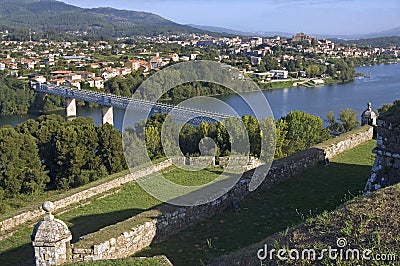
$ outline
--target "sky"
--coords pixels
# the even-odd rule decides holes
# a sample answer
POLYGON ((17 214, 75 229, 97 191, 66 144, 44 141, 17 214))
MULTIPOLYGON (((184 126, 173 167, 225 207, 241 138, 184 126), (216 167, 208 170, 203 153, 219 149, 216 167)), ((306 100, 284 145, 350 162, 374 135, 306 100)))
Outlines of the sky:
POLYGON ((377 32, 400 27, 400 0, 295 0, 215 0, 211 1, 197 0, 60 0, 66 3, 82 7, 111 7, 130 10, 151 12, 178 23, 225 27, 231 29, 254 32, 259 31, 276 31, 293 33, 298 32, 329 34, 360 34, 377 32))

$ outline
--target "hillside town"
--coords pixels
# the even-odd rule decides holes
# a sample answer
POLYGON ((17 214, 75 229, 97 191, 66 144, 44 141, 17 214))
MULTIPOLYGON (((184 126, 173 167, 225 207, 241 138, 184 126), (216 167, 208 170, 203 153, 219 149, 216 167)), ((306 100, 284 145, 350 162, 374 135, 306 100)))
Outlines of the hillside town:
MULTIPOLYGON (((154 37, 139 37, 135 39, 120 39, 113 41, 101 41, 95 42, 83 41, 79 42, 31 41, 23 42, 2 40, 0 47, 0 71, 7 71, 10 75, 39 82, 82 88, 82 86, 102 90, 106 81, 114 77, 123 76, 139 71, 143 77, 174 63, 202 59, 213 60, 229 64, 238 68, 242 74, 237 78, 251 77, 261 83, 297 79, 311 79, 316 84, 324 84, 324 78, 332 77, 339 73, 342 69, 333 70, 337 59, 354 60, 355 64, 372 64, 384 62, 398 62, 400 54, 400 47, 393 46, 384 48, 339 45, 330 40, 314 38, 303 33, 299 33, 290 38, 282 38, 278 36, 269 38, 253 37, 214 37, 207 35, 161 35, 154 37)), ((8 32, 1 32, 3 39, 7 36, 8 32)))

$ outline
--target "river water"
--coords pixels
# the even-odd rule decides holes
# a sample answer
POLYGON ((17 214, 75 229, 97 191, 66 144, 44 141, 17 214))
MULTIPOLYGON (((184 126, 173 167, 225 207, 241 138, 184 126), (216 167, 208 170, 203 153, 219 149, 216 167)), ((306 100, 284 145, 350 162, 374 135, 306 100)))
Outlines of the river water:
MULTIPOLYGON (((373 66, 357 67, 356 71, 369 75, 371 78, 356 78, 354 81, 342 84, 325 85, 312 88, 301 87, 295 88, 276 89, 262 92, 267 99, 276 119, 280 118, 293 110, 301 110, 307 113, 319 116, 324 120, 327 113, 332 110, 337 116, 343 108, 351 108, 355 110, 360 114, 365 110, 368 102, 372 102, 374 110, 380 107, 384 104, 391 103, 395 100, 400 98, 400 64, 382 64, 373 66)), ((234 108, 240 115, 251 114, 251 110, 249 108, 238 95, 222 95, 215 98, 222 100, 234 108)), ((20 115, 4 116, 0 117, 0 126, 5 125, 10 125, 14 126, 31 118, 36 118, 36 115, 20 115)), ((77 115, 85 117, 92 117, 96 125, 101 123, 101 108, 78 108, 77 115)), ((200 101, 198 103, 200 108, 212 111, 221 112, 225 112, 224 107, 213 104, 213 101, 200 101)), ((116 128, 121 129, 123 124, 124 110, 114 109, 114 121, 116 128)), ((260 98, 260 93, 245 94, 250 99, 256 99, 260 98)), ((261 104, 252 108, 267 108, 261 104)), ((63 110, 55 113, 64 114, 63 110)), ((138 120, 144 115, 138 115, 138 120)))

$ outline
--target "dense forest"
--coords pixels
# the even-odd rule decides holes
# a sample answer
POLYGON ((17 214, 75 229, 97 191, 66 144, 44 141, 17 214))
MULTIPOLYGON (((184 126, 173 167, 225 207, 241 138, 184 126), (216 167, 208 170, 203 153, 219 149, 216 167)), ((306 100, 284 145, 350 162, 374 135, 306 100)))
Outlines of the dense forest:
MULTIPOLYGON (((174 33, 198 33, 206 31, 175 23, 159 16, 150 13, 115 9, 111 8, 96 8, 88 9, 66 4, 60 1, 48 0, 39 1, 19 0, 12 1, 8 0, 0 0, 0 4, 2 7, 0 11, 0 25, 11 31, 13 29, 20 29, 31 30, 35 32, 40 36, 44 33, 50 37, 61 37, 66 33, 79 33, 84 36, 100 36, 119 37, 143 35, 148 36, 154 36, 159 34, 174 33)), ((23 34, 19 37, 23 38, 23 34)))
POLYGON ((48 112, 56 110, 64 106, 64 99, 59 96, 38 94, 31 89, 28 82, 20 80, 17 77, 9 75, 5 71, 0 71, 0 115, 17 115, 29 113, 33 113, 48 112))
POLYGON ((119 172, 126 168, 122 150, 121 133, 110 125, 95 126, 91 119, 78 118, 73 121, 66 121, 60 115, 40 116, 37 120, 28 120, 14 128, 7 126, 0 128, 0 201, 19 195, 41 193, 46 190, 61 189, 67 189, 80 186, 92 181, 102 178, 112 173, 119 172))
POLYGON ((26 114, 30 108, 34 101, 35 97, 35 93, 29 87, 28 83, 20 81, 14 76, 7 75, 5 72, 0 72, 0 115, 21 114, 26 114))

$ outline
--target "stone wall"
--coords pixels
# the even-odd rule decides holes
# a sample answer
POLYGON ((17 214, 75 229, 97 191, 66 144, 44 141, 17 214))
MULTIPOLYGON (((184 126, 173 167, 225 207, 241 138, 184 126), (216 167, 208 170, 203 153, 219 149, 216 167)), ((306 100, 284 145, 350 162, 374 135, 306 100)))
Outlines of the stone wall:
MULTIPOLYGON (((121 186, 127 183, 132 182, 138 179, 151 174, 162 170, 172 166, 172 160, 168 159, 155 165, 149 166, 137 171, 132 174, 128 174, 118 178, 112 180, 91 188, 83 190, 65 198, 60 200, 54 201, 55 211, 65 208, 72 204, 85 200, 113 189, 121 186)), ((39 207, 35 210, 27 211, 5 220, 0 223, 0 232, 2 232, 13 229, 17 226, 30 221, 34 221, 38 219, 43 215, 44 215, 44 211, 39 207)))
POLYGON ((368 181, 365 190, 365 194, 382 188, 393 185, 400 182, 400 125, 383 119, 378 119, 377 140, 377 147, 372 151, 377 154, 374 164, 371 170, 371 175, 368 181))
POLYGON ((229 168, 237 169, 240 168, 245 168, 246 170, 250 170, 255 168, 261 165, 261 161, 257 158, 251 156, 250 158, 246 157, 242 157, 238 156, 239 157, 219 157, 219 165, 224 168, 227 168, 229 163, 229 168))
MULTIPOLYGON (((241 200, 251 193, 248 188, 254 170, 246 173, 230 191, 221 197, 211 202, 199 206, 183 207, 179 207, 166 204, 157 207, 158 215, 147 215, 151 219, 138 227, 131 226, 135 229, 124 231, 118 231, 118 224, 103 228, 99 231, 83 237, 83 241, 76 244, 83 247, 88 237, 94 239, 99 239, 105 231, 110 232, 117 232, 114 237, 86 249, 87 253, 73 250, 74 260, 94 260, 98 258, 122 258, 132 255, 152 243, 162 241, 171 235, 180 231, 232 206, 232 202, 237 202, 241 200), (102 248, 97 248, 96 255, 93 247, 100 246, 102 248)), ((275 184, 296 176, 308 169, 317 165, 326 158, 331 158, 344 151, 352 148, 368 140, 372 139, 373 133, 373 128, 368 125, 359 129, 332 140, 323 143, 309 149, 280 160, 274 161, 265 179, 261 185, 257 190, 263 190, 268 188, 275 184)), ((146 212, 139 215, 146 216, 146 212)))
POLYGON ((124 232, 118 236, 115 237, 87 248, 82 248, 76 247, 72 244, 72 260, 76 262, 81 261, 90 261, 121 258, 127 257, 127 254, 133 254, 132 250, 133 251, 141 250, 145 247, 149 246, 152 242, 156 233, 156 226, 155 221, 149 221, 142 224, 136 226, 129 230, 124 232))
POLYGON ((374 130, 372 126, 367 125, 360 128, 344 134, 340 136, 326 141, 322 143, 315 146, 315 148, 321 149, 326 153, 326 158, 330 159, 343 152, 356 146, 373 138, 373 134, 374 130))
POLYGON ((213 156, 202 156, 200 157, 192 157, 186 158, 188 162, 188 165, 196 167, 202 167, 211 166, 215 166, 215 157, 213 156))

